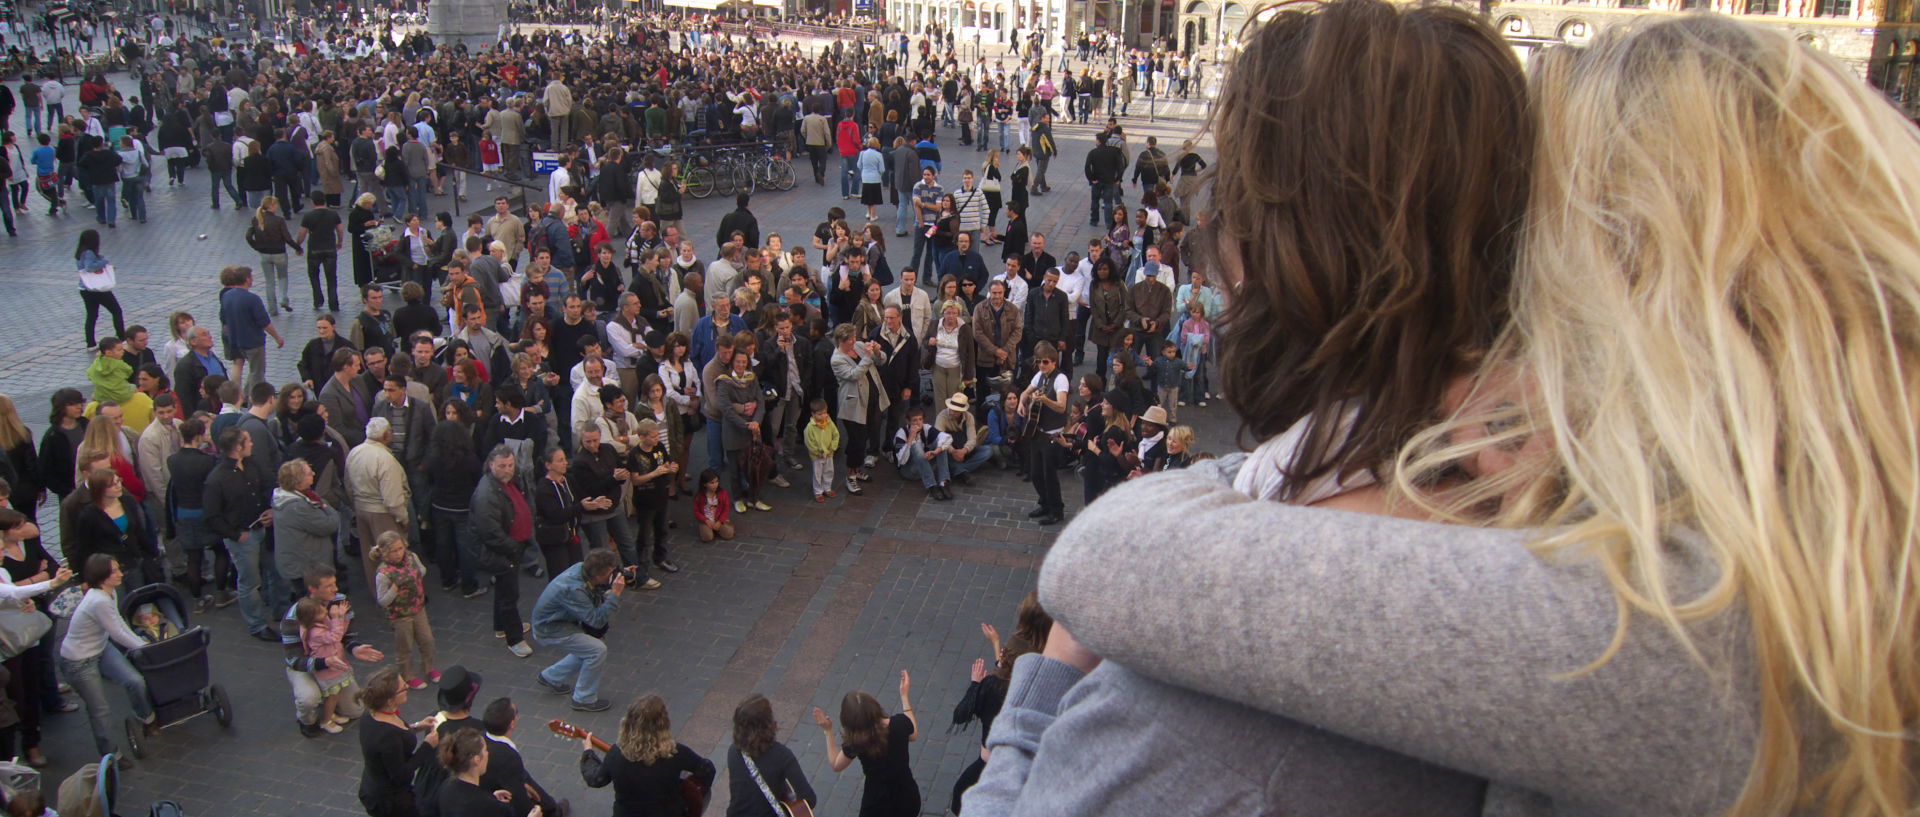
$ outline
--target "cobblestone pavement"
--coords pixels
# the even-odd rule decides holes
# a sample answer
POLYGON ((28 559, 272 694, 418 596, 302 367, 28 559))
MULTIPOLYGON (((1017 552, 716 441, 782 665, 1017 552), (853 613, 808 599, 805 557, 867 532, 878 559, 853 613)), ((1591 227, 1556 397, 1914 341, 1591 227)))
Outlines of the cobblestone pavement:
MULTIPOLYGON (((540 724, 561 717, 611 737, 626 702, 651 689, 667 698, 679 738, 708 757, 720 757, 729 743, 731 707, 755 690, 772 697, 784 740, 800 755, 829 815, 855 812, 862 783, 858 771, 834 775, 808 710, 815 705, 834 713, 845 690, 868 689, 892 710, 899 669, 913 672, 916 708, 924 719, 912 761, 928 814, 943 814, 955 777, 977 753, 977 731, 947 735, 947 712, 965 690, 970 660, 989 655, 978 624, 989 620, 1008 632, 1016 604, 1031 587, 1051 535, 1024 519, 1033 493, 1009 471, 987 470, 952 503, 936 503, 883 469, 866 495, 812 504, 801 478, 792 489, 769 489, 775 513, 745 515, 734 542, 696 544, 685 502, 673 507, 675 560, 684 568, 657 592, 629 592, 609 639, 613 648, 604 692, 616 709, 584 716, 534 685, 534 673, 557 656, 536 644, 533 659, 517 660, 489 636, 489 601, 434 596, 430 606, 443 666, 461 663, 485 675, 482 701, 506 694, 521 704, 519 745, 537 779, 590 815, 609 813, 611 790, 586 790, 576 772, 577 744, 551 738, 540 724)), ((203 717, 153 738, 150 756, 125 778, 126 813, 139 813, 152 798, 175 797, 194 815, 362 814, 354 795, 362 766, 353 734, 304 741, 295 730, 278 647, 247 639, 236 607, 200 619, 214 630, 213 675, 233 694, 237 720, 227 731, 203 717)), ((20 220, 20 237, 0 240, 0 391, 13 396, 38 435, 52 390, 86 383, 72 255, 76 234, 95 223, 78 204, 72 213, 49 219, 40 209, 20 220)), ((183 308, 213 324, 220 266, 258 263, 243 241, 244 214, 208 209, 207 174, 196 169, 183 189, 154 182, 150 222, 103 230, 105 252, 117 265, 126 319, 162 332, 168 312, 183 308)), ((1078 171, 1094 127, 1060 125, 1061 154, 1051 171, 1057 192, 1034 200, 1033 225, 1048 234, 1055 254, 1086 246, 1086 193, 1078 171)), ((763 230, 805 240, 828 206, 842 203, 804 178, 798 188, 753 200, 763 230)), ((289 377, 298 349, 311 337, 313 312, 298 259, 293 259, 294 313, 278 320, 288 346, 267 351, 272 380, 289 377)), ((50 716, 46 744, 56 781, 90 758, 83 715, 50 716)), ((1180 412, 1198 430, 1204 450, 1231 450, 1234 426, 1222 403, 1180 412)), ((1200 130, 1198 102, 1156 123, 1130 122, 1135 145, 1144 133, 1175 141, 1200 130)), ((690 202, 686 222, 707 257, 712 226, 733 204, 717 198, 690 202)), ((948 128, 942 133, 950 175, 981 160, 948 128)), ((385 625, 366 619, 361 633, 383 649, 393 642, 385 625)), ((1069 472, 1062 477, 1071 510, 1080 507, 1078 480, 1069 472)), ((422 695, 406 707, 410 718, 428 714, 431 697, 422 695)), ((529 608, 541 582, 532 579, 522 589, 529 608)), ((431 210, 454 209, 448 197, 437 197, 431 210)), ((116 712, 124 712, 124 697, 112 692, 116 712)), ((903 259, 911 245, 890 250, 903 259)))

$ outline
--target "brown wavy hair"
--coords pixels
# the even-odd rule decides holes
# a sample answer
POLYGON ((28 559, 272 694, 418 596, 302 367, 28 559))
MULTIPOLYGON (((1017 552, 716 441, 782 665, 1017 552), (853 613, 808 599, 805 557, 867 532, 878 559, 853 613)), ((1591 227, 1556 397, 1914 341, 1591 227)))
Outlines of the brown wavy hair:
POLYGON ((1525 208, 1534 131, 1523 75, 1510 46, 1472 13, 1449 6, 1401 6, 1381 0, 1333 0, 1284 6, 1253 33, 1234 66, 1209 126, 1221 151, 1206 183, 1212 199, 1204 221, 1213 238, 1194 242, 1203 256, 1213 251, 1236 286, 1222 322, 1221 378, 1244 429, 1265 440, 1310 417, 1307 441, 1288 465, 1288 493, 1317 477, 1375 470, 1432 417, 1450 380, 1470 370, 1506 323, 1508 292, 1519 224, 1525 208), (1355 413, 1350 434, 1337 433, 1347 411, 1355 413))
POLYGON ((755 693, 741 702, 733 712, 733 741, 743 754, 749 757, 758 757, 768 750, 776 741, 778 728, 770 701, 763 695, 755 693))

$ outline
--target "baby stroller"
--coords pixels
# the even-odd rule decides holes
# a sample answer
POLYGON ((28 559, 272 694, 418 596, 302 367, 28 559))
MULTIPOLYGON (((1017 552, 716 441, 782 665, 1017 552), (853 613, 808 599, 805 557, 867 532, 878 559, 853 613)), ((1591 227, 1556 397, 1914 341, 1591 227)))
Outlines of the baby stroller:
POLYGON ((404 272, 408 258, 402 226, 397 222, 388 220, 375 225, 364 234, 363 241, 373 265, 373 282, 386 290, 397 291, 404 281, 404 272))
MULTIPOLYGON (((164 618, 181 631, 179 635, 126 651, 127 659, 145 676, 150 703, 156 715, 155 723, 163 729, 212 711, 220 727, 230 727, 233 713, 228 693, 219 685, 210 683, 208 651, 212 635, 205 627, 190 626, 188 614, 190 607, 181 590, 166 584, 151 584, 126 593, 120 601, 120 613, 131 625, 134 611, 146 604, 155 604, 164 618)), ((143 723, 129 716, 124 723, 129 747, 135 758, 146 758, 148 747, 143 723)))

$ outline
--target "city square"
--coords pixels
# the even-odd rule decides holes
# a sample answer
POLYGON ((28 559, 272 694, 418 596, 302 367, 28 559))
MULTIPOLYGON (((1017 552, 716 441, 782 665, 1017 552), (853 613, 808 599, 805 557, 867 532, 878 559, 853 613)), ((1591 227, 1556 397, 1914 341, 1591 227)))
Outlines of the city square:
POLYGON ((1920 255, 1920 13, 1912 2, 1765 0, 1249 4, 1222 0, 690 0, 659 3, 251 0, 114 7, 65 0, 0 9, 0 189, 0 468, 0 783, 9 813, 40 815, 24 773, 64 815, 106 813, 82 791, 111 756, 119 815, 170 799, 187 815, 944 815, 1185 815, 1911 815, 1920 795, 1920 255))

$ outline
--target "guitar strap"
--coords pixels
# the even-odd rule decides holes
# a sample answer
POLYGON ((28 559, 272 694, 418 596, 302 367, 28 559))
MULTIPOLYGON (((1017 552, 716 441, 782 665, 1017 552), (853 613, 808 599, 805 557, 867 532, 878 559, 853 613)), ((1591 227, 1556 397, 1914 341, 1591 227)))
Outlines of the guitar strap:
POLYGON ((763 778, 753 760, 745 752, 741 751, 743 761, 750 775, 763 795, 767 800, 776 817, 786 813, 783 806, 763 778))

